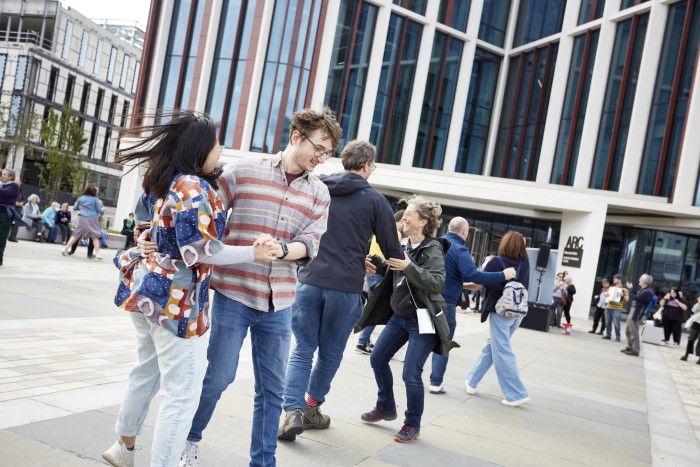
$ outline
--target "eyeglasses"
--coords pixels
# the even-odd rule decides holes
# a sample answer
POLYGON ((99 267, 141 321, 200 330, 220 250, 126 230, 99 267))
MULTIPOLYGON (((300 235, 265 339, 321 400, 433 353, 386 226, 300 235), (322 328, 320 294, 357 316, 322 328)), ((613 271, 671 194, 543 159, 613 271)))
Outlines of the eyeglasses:
POLYGON ((334 155, 334 151, 332 150, 326 151, 322 146, 318 145, 311 140, 305 135, 303 137, 311 143, 314 147, 314 157, 323 160, 321 161, 326 161, 334 155))

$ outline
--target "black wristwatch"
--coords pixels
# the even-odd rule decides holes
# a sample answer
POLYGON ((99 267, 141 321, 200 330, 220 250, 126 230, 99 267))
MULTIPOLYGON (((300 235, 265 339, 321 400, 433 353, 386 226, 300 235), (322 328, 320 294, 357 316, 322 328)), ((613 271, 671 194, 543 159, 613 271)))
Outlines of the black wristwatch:
POLYGON ((288 247, 286 243, 282 242, 280 244, 282 251, 282 255, 277 258, 279 259, 284 259, 289 253, 288 247))

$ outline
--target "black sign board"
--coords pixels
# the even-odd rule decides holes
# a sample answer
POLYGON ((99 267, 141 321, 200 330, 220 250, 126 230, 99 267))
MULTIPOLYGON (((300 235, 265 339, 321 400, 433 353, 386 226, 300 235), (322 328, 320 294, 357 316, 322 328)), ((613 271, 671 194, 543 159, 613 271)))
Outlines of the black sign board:
POLYGON ((562 261, 562 266, 566 266, 580 268, 583 255, 583 237, 569 236, 568 240, 563 252, 562 261))

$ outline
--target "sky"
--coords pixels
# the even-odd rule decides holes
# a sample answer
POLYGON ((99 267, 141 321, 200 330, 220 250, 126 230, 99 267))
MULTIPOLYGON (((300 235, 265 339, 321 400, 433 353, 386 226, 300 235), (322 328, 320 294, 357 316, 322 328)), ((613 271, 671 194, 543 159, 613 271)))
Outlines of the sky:
POLYGON ((147 23, 148 15, 150 4, 150 0, 60 0, 65 7, 71 7, 85 16, 92 19, 107 19, 137 21, 141 23, 144 27, 147 23))

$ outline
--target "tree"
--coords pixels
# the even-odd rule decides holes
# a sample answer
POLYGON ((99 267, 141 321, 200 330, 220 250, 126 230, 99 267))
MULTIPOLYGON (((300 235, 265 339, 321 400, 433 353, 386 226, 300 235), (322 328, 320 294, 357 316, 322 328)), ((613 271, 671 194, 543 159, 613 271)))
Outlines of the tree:
POLYGON ((41 130, 41 136, 45 150, 44 159, 45 164, 41 167, 39 176, 42 187, 47 193, 49 199, 55 199, 56 192, 63 191, 71 191, 75 196, 79 193, 89 170, 82 165, 84 157, 82 153, 86 142, 80 121, 69 107, 65 107, 60 115, 54 110, 50 110, 48 116, 43 122, 41 130))
POLYGON ((5 155, 0 153, 0 166, 5 165, 11 168, 16 168, 16 158, 18 151, 27 146, 36 146, 39 141, 41 122, 41 116, 28 111, 24 98, 18 106, 13 102, 6 102, 0 103, 0 141, 6 146, 7 152, 7 159, 3 160, 5 155))

